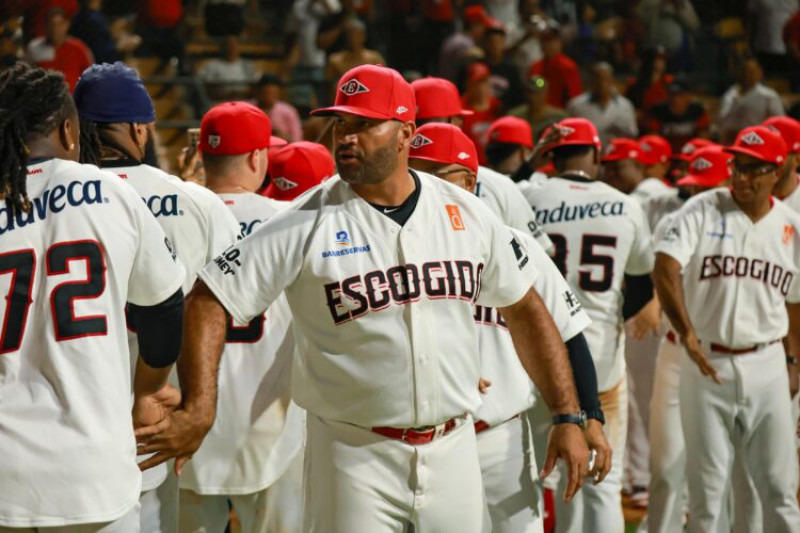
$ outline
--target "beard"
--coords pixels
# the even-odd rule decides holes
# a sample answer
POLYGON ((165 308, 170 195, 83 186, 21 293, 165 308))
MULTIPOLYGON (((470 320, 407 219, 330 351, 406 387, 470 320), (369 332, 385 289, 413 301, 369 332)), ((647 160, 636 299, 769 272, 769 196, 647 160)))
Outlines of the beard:
POLYGON ((160 168, 158 157, 155 145, 154 137, 151 133, 147 138, 144 149, 144 155, 141 162, 144 164, 157 168, 160 168))
POLYGON ((399 164, 398 155, 395 149, 394 142, 388 142, 386 145, 379 148, 367 159, 362 156, 358 156, 358 162, 340 163, 337 149, 336 167, 340 177, 346 182, 350 184, 376 184, 382 182, 396 170, 399 164))

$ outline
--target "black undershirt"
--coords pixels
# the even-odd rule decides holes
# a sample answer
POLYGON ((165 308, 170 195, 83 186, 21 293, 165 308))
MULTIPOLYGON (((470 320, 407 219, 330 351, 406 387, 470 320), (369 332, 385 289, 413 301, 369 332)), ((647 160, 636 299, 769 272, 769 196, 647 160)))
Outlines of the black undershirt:
POLYGON ((397 223, 398 225, 403 226, 413 213, 417 204, 420 195, 421 183, 414 170, 408 169, 415 183, 415 188, 411 195, 399 206, 384 206, 370 203, 371 206, 397 223))

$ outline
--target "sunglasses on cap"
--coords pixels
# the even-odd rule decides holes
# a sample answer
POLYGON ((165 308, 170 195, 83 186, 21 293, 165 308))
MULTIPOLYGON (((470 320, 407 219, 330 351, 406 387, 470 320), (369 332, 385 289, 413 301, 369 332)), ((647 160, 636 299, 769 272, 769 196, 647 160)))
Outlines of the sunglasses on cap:
POLYGON ((747 163, 747 164, 738 162, 734 159, 729 163, 729 167, 732 173, 745 175, 756 178, 778 170, 779 166, 772 164, 766 164, 762 162, 747 163))

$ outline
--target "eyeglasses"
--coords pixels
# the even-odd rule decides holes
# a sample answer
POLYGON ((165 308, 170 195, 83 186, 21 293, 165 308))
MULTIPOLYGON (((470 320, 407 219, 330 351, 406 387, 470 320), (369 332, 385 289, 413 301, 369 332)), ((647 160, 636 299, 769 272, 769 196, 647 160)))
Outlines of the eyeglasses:
POLYGON ((779 168, 773 164, 765 164, 758 162, 748 164, 738 163, 735 159, 730 162, 729 167, 732 173, 748 176, 752 178, 757 178, 775 171, 779 168))

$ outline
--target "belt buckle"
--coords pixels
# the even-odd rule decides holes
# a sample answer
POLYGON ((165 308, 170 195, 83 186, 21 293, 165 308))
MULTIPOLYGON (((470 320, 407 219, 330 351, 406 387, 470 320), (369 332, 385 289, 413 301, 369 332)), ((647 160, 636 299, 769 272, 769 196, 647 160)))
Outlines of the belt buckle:
POLYGON ((434 433, 432 439, 432 441, 441 438, 444 434, 446 427, 447 422, 444 422, 434 427, 434 433))

